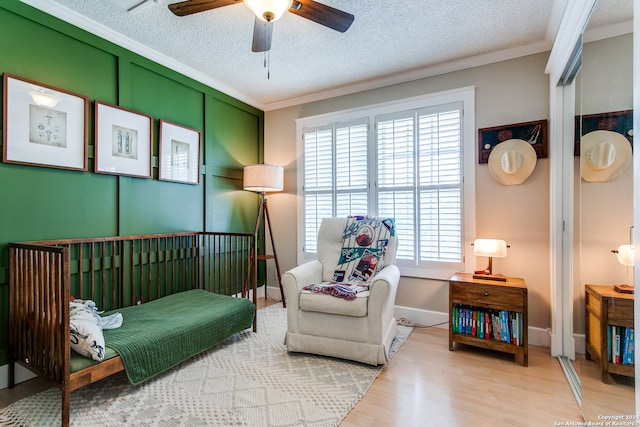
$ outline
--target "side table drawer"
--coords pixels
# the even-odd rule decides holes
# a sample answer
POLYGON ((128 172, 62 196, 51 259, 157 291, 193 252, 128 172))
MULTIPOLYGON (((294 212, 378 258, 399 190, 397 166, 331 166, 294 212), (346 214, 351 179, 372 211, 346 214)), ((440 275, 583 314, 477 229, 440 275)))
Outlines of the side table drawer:
POLYGON ((524 307, 524 303, 525 293, 521 289, 506 287, 486 286, 474 284, 468 285, 457 283, 450 283, 453 302, 462 302, 479 306, 490 307, 514 311, 522 311, 524 307))
POLYGON ((632 300, 608 299, 607 303, 608 313, 608 319, 609 323, 619 325, 626 325, 633 326, 634 301, 632 300))

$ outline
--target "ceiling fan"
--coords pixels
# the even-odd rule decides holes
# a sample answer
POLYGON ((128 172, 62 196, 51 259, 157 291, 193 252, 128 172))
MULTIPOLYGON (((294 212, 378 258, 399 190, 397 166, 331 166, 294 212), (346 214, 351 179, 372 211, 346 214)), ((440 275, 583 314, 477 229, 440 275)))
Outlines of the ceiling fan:
POLYGON ((168 5, 170 10, 177 16, 185 16, 243 2, 254 12, 255 16, 252 51, 257 52, 265 52, 270 50, 273 28, 273 22, 280 18, 287 10, 292 13, 343 33, 348 30, 354 19, 353 15, 312 0, 188 0, 168 5))

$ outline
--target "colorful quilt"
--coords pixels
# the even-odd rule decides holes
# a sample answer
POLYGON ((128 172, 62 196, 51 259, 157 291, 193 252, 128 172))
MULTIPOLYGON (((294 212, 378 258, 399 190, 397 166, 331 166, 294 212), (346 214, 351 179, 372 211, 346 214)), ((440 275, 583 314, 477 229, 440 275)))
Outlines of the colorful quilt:
POLYGON ((343 242, 340 257, 332 281, 328 283, 314 284, 305 287, 304 289, 313 292, 327 294, 349 300, 355 299, 358 293, 369 289, 369 281, 382 267, 390 237, 395 235, 395 219, 364 216, 348 216, 343 235, 343 242))

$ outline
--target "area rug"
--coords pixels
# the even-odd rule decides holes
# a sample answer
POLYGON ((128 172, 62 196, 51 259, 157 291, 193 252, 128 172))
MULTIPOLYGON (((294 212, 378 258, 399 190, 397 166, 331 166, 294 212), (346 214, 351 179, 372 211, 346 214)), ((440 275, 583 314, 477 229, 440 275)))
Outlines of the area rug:
MULTIPOLYGON (((71 393, 71 426, 294 426, 337 426, 353 407, 364 395, 383 368, 333 358, 287 352, 283 341, 286 329, 286 311, 280 303, 258 310, 258 332, 244 331, 228 339, 211 349, 152 379, 137 386, 131 385, 123 372, 71 393)), ((61 391, 53 388, 13 403, 0 411, 0 426, 6 425, 32 427, 61 425, 61 391)), ((411 327, 399 326, 399 331, 392 345, 391 356, 397 351, 412 331, 411 327)))

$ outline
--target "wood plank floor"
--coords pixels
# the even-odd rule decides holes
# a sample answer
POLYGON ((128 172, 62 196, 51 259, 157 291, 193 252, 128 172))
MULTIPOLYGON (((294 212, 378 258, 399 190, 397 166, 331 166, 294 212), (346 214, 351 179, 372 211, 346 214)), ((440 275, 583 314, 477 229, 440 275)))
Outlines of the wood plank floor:
MULTIPOLYGON (((569 421, 582 422, 582 415, 557 360, 549 355, 549 349, 531 346, 529 352, 529 366, 525 367, 513 362, 513 356, 457 344, 454 352, 448 350, 447 330, 434 328, 416 328, 403 346, 386 366, 367 393, 342 422, 341 427, 414 426, 553 426, 569 421)), ((588 414, 590 421, 599 414, 633 414, 633 383, 617 384, 602 388, 598 379, 583 381, 583 389, 594 409, 588 414), (609 398, 614 394, 619 403, 613 402, 609 398)), ((0 409, 14 401, 47 388, 48 384, 37 378, 20 384, 12 390, 0 390, 0 409)), ((585 374, 590 370, 597 373, 592 362, 585 361, 585 374)))
POLYGON ((555 422, 582 421, 581 413, 569 387, 558 361, 550 356, 547 348, 529 347, 529 367, 514 363, 513 356, 456 344, 455 351, 448 351, 448 336, 446 330, 432 328, 414 330, 405 344, 388 364, 369 391, 342 423, 343 427, 364 426, 411 426, 415 425, 442 426, 553 426, 555 422))

